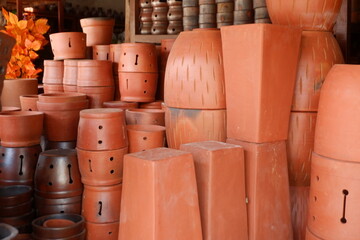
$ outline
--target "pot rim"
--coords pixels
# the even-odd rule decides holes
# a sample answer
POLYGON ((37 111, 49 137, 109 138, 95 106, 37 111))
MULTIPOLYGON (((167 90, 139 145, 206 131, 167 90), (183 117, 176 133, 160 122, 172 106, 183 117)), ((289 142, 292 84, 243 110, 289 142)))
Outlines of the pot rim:
POLYGON ((44 66, 51 66, 62 67, 64 63, 62 60, 52 60, 46 59, 48 60, 44 60, 44 66))
POLYGON ((154 109, 142 108, 138 108, 136 109, 127 109, 126 112, 137 113, 165 113, 165 111, 161 109, 154 109))
POLYGON ((106 17, 92 17, 88 18, 84 18, 80 19, 80 24, 82 28, 97 26, 106 26, 113 27, 115 24, 115 20, 114 18, 106 17))
POLYGON ((115 108, 94 108, 90 109, 87 109, 80 111, 80 119, 83 118, 90 119, 100 119, 111 118, 115 118, 120 117, 118 118, 123 118, 125 117, 125 113, 123 109, 115 108))
POLYGON ((7 112, 0 112, 0 118, 27 118, 37 116, 44 115, 44 113, 40 111, 11 111, 7 112))
MULTIPOLYGON (((53 33, 49 35, 50 39, 52 37, 57 37, 55 38, 60 37, 58 38, 63 37, 68 37, 70 35, 77 36, 86 37, 86 34, 82 32, 59 32, 57 33, 53 33)), ((56 60, 58 59, 53 59, 56 60)))
MULTIPOLYGON (((0 194, 1 194, 1 190, 4 190, 4 192, 8 189, 20 189, 20 193, 19 191, 15 196, 14 194, 12 195, 7 194, 7 195, 0 195, 0 202, 9 202, 13 200, 11 199, 17 199, 20 195, 23 199, 24 196, 26 198, 28 194, 30 200, 33 191, 32 187, 31 187, 27 185, 14 185, 10 186, 0 187, 0 194)), ((14 190, 12 190, 11 193, 14 193, 14 190)), ((5 204, 5 206, 10 206, 6 204, 5 204)))

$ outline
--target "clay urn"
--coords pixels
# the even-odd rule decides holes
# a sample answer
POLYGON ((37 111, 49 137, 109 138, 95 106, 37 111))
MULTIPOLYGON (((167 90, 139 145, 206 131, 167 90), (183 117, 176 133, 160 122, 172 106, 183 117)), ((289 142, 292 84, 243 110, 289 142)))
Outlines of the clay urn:
POLYGON ((80 19, 80 23, 83 31, 87 36, 86 42, 86 46, 102 45, 111 44, 113 32, 113 28, 115 24, 115 19, 109 18, 95 17, 93 18, 86 18, 80 19))
POLYGON ((110 60, 110 45, 94 45, 93 48, 93 59, 96 60, 110 60))
POLYGON ((81 214, 82 199, 81 195, 73 197, 65 198, 59 198, 55 199, 43 198, 39 196, 35 195, 35 205, 37 212, 37 216, 43 216, 51 214, 69 213, 76 214, 81 214))
POLYGON ((127 109, 131 109, 138 108, 139 104, 135 102, 131 102, 117 101, 110 101, 108 102, 104 102, 103 105, 104 108, 117 108, 125 110, 127 109))
POLYGON ((148 109, 162 109, 162 105, 163 101, 159 100, 159 101, 145 103, 141 103, 139 107, 139 108, 148 109))
POLYGON ((106 235, 106 239, 111 240, 118 240, 119 225, 119 221, 115 221, 117 222, 109 223, 96 223, 86 222, 87 238, 87 240, 97 240, 105 237, 106 235))
POLYGON ((38 95, 22 95, 21 97, 20 95, 20 99, 21 109, 23 111, 38 111, 37 107, 38 95))
POLYGON ((125 115, 124 111, 120 109, 106 108, 99 109, 92 109, 84 110, 80 112, 80 118, 78 130, 77 148, 84 150, 95 151, 111 150, 120 149, 128 146, 128 140, 126 130, 125 115))
POLYGON ((0 223, 0 239, 9 240, 11 240, 15 239, 18 234, 18 230, 14 227, 8 224, 2 223, 0 223))
POLYGON ((52 49, 54 56, 54 60, 75 59, 81 59, 85 58, 86 54, 86 41, 87 37, 85 33, 75 32, 62 32, 50 34, 50 41, 52 49))
POLYGON ((64 92, 63 84, 43 84, 44 93, 60 93, 64 92))
POLYGON ((77 92, 77 87, 76 89, 77 84, 78 66, 78 62, 81 60, 64 60, 64 69, 63 84, 64 92, 77 92))
POLYGON ((164 147, 166 145, 165 132, 166 128, 162 126, 156 125, 129 125, 127 126, 127 130, 129 141, 129 153, 137 152, 146 150, 160 147, 164 147))
POLYGON ((4 106, 21 107, 20 102, 19 96, 24 95, 31 95, 38 94, 38 80, 36 79, 7 79, 9 80, 4 80, 4 84, 1 99, 2 106, 4 106))
POLYGON ((34 180, 35 186, 35 191, 38 196, 46 198, 65 198, 78 196, 82 194, 83 188, 81 181, 79 170, 77 157, 76 150, 72 149, 56 149, 42 152, 39 157, 38 163, 36 168, 34 180))
POLYGON ((33 194, 32 187, 24 185, 13 185, 15 186, 10 186, 0 187, 0 202, 2 207, 10 207, 19 205, 25 203, 31 199, 33 194))
POLYGON ((83 60, 78 62, 78 63, 77 86, 82 87, 93 87, 114 86, 114 81, 112 71, 112 62, 104 60, 83 60))
POLYGON ((111 101, 115 100, 114 99, 114 94, 115 90, 113 86, 95 87, 86 87, 78 86, 77 89, 78 93, 86 94, 88 98, 89 102, 89 108, 101 108, 104 102, 111 101))
POLYGON ((165 113, 163 110, 159 109, 128 109, 130 110, 126 110, 126 121, 128 125, 156 125, 165 126, 165 113))
POLYGON ((51 84, 62 85, 63 81, 64 67, 64 63, 63 61, 49 60, 44 60, 44 73, 42 82, 45 84, 51 84))
POLYGON ((5 106, 3 106, 1 110, 3 112, 10 112, 17 111, 21 111, 21 108, 17 107, 5 106))
POLYGON ((33 200, 32 198, 27 201, 26 202, 11 206, 5 206, 7 207, 1 206, 0 207, 0 217, 11 217, 20 216, 25 214, 31 211, 33 206, 33 200))
POLYGON ((110 56, 109 60, 113 62, 113 71, 114 75, 117 75, 118 73, 119 64, 121 51, 122 45, 123 44, 110 44, 110 56))

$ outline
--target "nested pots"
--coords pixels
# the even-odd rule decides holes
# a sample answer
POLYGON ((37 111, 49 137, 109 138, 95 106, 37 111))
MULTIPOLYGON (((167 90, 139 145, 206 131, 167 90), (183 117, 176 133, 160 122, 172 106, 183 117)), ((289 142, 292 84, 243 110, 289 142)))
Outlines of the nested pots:
POLYGON ((25 202, 18 204, 17 204, 10 206, 0 206, 0 217, 11 217, 20 216, 32 211, 33 201, 33 199, 31 198, 25 202))
POLYGON ((110 60, 110 45, 94 45, 93 48, 93 59, 96 60, 110 60))
POLYGON ((129 125, 127 126, 127 130, 129 141, 129 153, 143 151, 154 148, 163 147, 164 147, 166 142, 165 135, 166 128, 162 126, 156 125, 129 125))
POLYGON ((118 240, 119 225, 119 221, 115 221, 117 222, 109 223, 96 223, 86 222, 87 238, 87 240, 97 240, 105 237, 106 235, 106 239, 111 240, 118 240))
POLYGON ((146 109, 162 109, 162 107, 163 101, 160 100, 158 101, 146 103, 141 103, 139 106, 139 108, 146 109))
POLYGON ((0 223, 0 238, 3 239, 8 239, 10 240, 15 239, 18 234, 18 230, 14 227, 8 224, 2 223, 0 223))
POLYGON ((22 95, 24 96, 20 96, 20 100, 21 108, 22 111, 38 111, 37 107, 38 95, 22 95))
POLYGON ((36 195, 35 196, 35 203, 37 214, 37 216, 43 216, 51 214, 69 213, 76 214, 81 214, 82 199, 81 195, 73 197, 65 198, 49 199, 51 198, 43 198, 36 195))
POLYGON ((82 87, 87 87, 114 86, 114 83, 112 71, 112 62, 103 60, 83 60, 78 62, 77 86, 82 87))
POLYGON ((7 79, 9 80, 4 80, 4 84, 1 99, 2 106, 4 106, 21 107, 20 102, 19 96, 24 95, 30 95, 37 94, 38 92, 38 80, 36 79, 7 79))
POLYGON ((128 125, 156 125, 165 126, 165 113, 163 110, 157 109, 128 109, 130 110, 126 110, 126 121, 128 125))
POLYGON ((82 59, 86 57, 86 39, 87 37, 85 33, 75 32, 62 32, 58 33, 50 34, 50 41, 52 49, 54 56, 54 60, 75 59, 82 59))
POLYGON ((104 108, 117 108, 125 110, 127 109, 131 109, 138 108, 139 104, 136 102, 132 102, 116 101, 110 101, 108 102, 104 102, 103 105, 104 108))
POLYGON ((83 31, 87 36, 86 42, 86 46, 102 45, 111 44, 112 36, 113 32, 113 28, 115 24, 115 19, 98 17, 99 18, 86 18, 80 19, 80 23, 83 31))
POLYGON ((49 60, 44 60, 44 70, 43 83, 46 84, 60 84, 60 86, 63 82, 64 68, 64 63, 63 61, 49 60))
POLYGON ((7 207, 14 206, 25 203, 31 199, 33 194, 32 187, 24 185, 17 185, 13 186, 10 186, 0 187, 0 202, 2 207, 7 207))

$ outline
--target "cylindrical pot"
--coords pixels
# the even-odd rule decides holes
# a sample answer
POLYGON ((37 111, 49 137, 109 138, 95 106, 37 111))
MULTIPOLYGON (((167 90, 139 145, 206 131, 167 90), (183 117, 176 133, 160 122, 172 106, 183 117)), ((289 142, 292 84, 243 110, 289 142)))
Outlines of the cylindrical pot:
POLYGON ((43 84, 44 93, 60 93, 64 92, 64 89, 62 84, 43 84))
POLYGON ((37 216, 43 216, 51 214, 68 213, 77 214, 81 214, 82 199, 81 195, 74 197, 66 198, 52 199, 48 199, 40 197, 36 195, 35 196, 35 204, 37 211, 37 216))
POLYGON ((86 41, 87 37, 85 33, 75 32, 62 32, 50 34, 50 40, 52 49, 54 56, 54 60, 73 59, 82 59, 86 57, 86 41))
POLYGON ((1 99, 2 106, 4 106, 21 107, 20 102, 19 96, 24 95, 30 95, 37 94, 38 92, 38 83, 37 79, 10 79, 8 80, 4 80, 4 84, 1 99))
POLYGON ((64 69, 63 84, 66 85, 77 85, 78 66, 78 62, 81 60, 64 60, 64 69))
POLYGON ((106 86, 114 86, 114 81, 112 71, 112 62, 110 61, 98 60, 83 60, 78 62, 77 86, 85 87, 106 86))
POLYGON ((114 98, 114 91, 115 91, 114 87, 84 87, 78 86, 76 90, 80 93, 86 94, 88 98, 89 102, 89 108, 101 108, 103 103, 104 102, 108 101, 112 101, 114 98))
POLYGON ((45 84, 58 84, 62 85, 63 81, 64 67, 64 63, 63 61, 49 60, 44 60, 44 70, 43 81, 41 81, 45 84))
POLYGON ((93 48, 93 59, 96 60, 104 60, 109 61, 110 59, 110 45, 94 45, 93 48))
POLYGON ((12 240, 17 238, 16 237, 18 234, 18 230, 14 227, 8 224, 2 223, 0 223, 0 239, 8 240, 12 240))
POLYGON ((38 111, 37 107, 38 95, 22 95, 24 96, 20 96, 21 110, 24 111, 38 111))
POLYGON ((126 110, 126 121, 128 125, 156 125, 165 126, 165 113, 163 110, 157 109, 128 109, 130 110, 126 110))
POLYGON ((128 142, 126 130, 125 115, 124 111, 120 109, 113 109, 106 108, 102 109, 93 109, 85 110, 80 112, 80 119, 79 123, 78 134, 77 147, 84 150, 96 151, 109 150, 113 150, 123 148, 128 146, 128 142))
POLYGON ((96 17, 92 18, 88 18, 80 19, 80 23, 83 31, 87 36, 86 42, 86 46, 102 45, 106 45, 111 44, 113 31, 113 28, 115 24, 115 19, 109 18, 96 17))
POLYGON ((87 240, 97 240, 102 238, 106 238, 108 240, 118 240, 119 224, 118 220, 117 222, 109 223, 100 223, 102 224, 96 223, 86 222, 87 238, 87 240))
POLYGON ((33 190, 32 192, 32 187, 24 185, 14 185, 16 186, 12 186, 0 187, 0 202, 3 208, 4 207, 9 207, 19 205, 24 203, 28 201, 32 198, 33 190))
POLYGON ((129 125, 128 127, 127 125, 127 130, 129 141, 129 153, 137 152, 155 148, 160 147, 164 147, 166 142, 165 135, 166 128, 162 126, 156 125, 129 125))
POLYGON ((104 102, 103 105, 104 108, 117 108, 125 110, 127 109, 131 109, 138 108, 139 104, 136 102, 132 102, 116 101, 110 101, 108 102, 104 102))
POLYGON ((37 195, 46 198, 62 198, 73 197, 78 196, 82 194, 83 187, 81 180, 78 164, 77 155, 75 150, 71 149, 58 149, 54 150, 43 151, 40 155, 35 173, 34 181, 35 185, 35 191, 37 195))
POLYGON ((20 216, 25 214, 31 211, 33 206, 33 200, 32 198, 27 201, 23 203, 11 206, 5 206, 7 207, 1 206, 0 207, 0 217, 11 217, 20 216))

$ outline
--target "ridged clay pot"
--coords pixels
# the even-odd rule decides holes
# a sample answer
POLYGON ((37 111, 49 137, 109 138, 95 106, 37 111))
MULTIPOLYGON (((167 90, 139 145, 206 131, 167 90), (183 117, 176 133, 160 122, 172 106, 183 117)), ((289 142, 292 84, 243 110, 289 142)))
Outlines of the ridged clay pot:
POLYGON ((115 24, 115 19, 109 18, 103 18, 100 17, 96 18, 86 18, 80 19, 80 23, 83 31, 87 36, 86 42, 86 46, 103 45, 111 44, 113 32, 113 28, 115 24))
POLYGON ((33 194, 32 187, 24 185, 15 185, 17 186, 12 186, 0 187, 0 200, 2 207, 9 207, 14 206, 25 203, 31 199, 33 194))
POLYGON ((81 60, 64 60, 64 69, 63 84, 66 85, 77 85, 78 66, 78 62, 81 60))
POLYGON ((106 86, 114 86, 114 81, 112 71, 112 62, 110 61, 98 60, 83 60, 78 62, 77 86, 85 87, 106 86))
POLYGON ((80 196, 66 198, 52 199, 48 199, 40 197, 36 195, 35 196, 35 204, 37 211, 37 216, 43 216, 51 214, 69 213, 76 214, 81 214, 82 198, 81 194, 80 196))
POLYGON ((4 106, 21 107, 20 102, 19 96, 24 95, 29 95, 38 94, 38 80, 36 79, 10 79, 8 80, 4 80, 4 84, 1 99, 2 106, 4 106))
POLYGON ((63 82, 64 68, 64 63, 63 61, 49 60, 44 60, 44 73, 42 82, 45 84, 60 84, 60 86, 63 82))
POLYGON ((38 95, 22 95, 24 96, 20 96, 20 100, 21 108, 22 111, 38 111, 37 107, 38 95))
POLYGON ((166 128, 162 126, 154 125, 129 125, 127 126, 127 130, 129 141, 129 153, 137 152, 160 147, 164 147, 166 144, 165 134, 166 128))
POLYGON ((1 239, 10 240, 16 239, 16 238, 18 234, 18 230, 14 227, 8 224, 2 223, 0 223, 0 237, 1 239))
POLYGON ((156 125, 165 126, 165 113, 163 110, 157 109, 128 109, 130 110, 126 110, 126 121, 127 125, 156 125))
POLYGON ((82 93, 87 95, 89 102, 89 108, 101 108, 104 102, 111 101, 115 100, 114 99, 114 94, 115 90, 113 86, 111 87, 84 87, 78 86, 77 89, 78 93, 82 93))
POLYGON ((50 41, 52 49, 54 56, 54 60, 75 59, 84 59, 86 56, 86 41, 87 37, 85 33, 75 32, 63 32, 57 33, 50 34, 50 41))
POLYGON ((93 59, 96 60, 104 60, 109 61, 110 59, 110 45, 94 45, 93 48, 93 59))
POLYGON ((23 203, 11 206, 6 206, 8 207, 1 206, 0 209, 0 217, 12 217, 24 215, 32 210, 33 203, 33 199, 32 198, 27 201, 23 203))
POLYGON ((118 220, 117 222, 109 223, 98 224, 96 223, 86 222, 87 238, 87 240, 97 240, 106 237, 107 240, 118 240, 119 224, 118 220))
POLYGON ((60 93, 64 92, 64 89, 62 84, 43 84, 44 93, 60 93))
POLYGON ((118 108, 123 110, 130 109, 138 108, 139 106, 140 105, 136 102, 132 102, 116 101, 110 101, 108 102, 104 102, 103 105, 104 108, 118 108))

